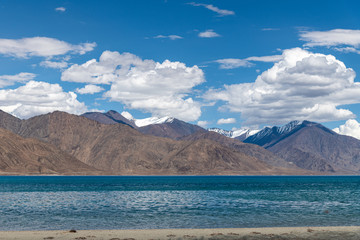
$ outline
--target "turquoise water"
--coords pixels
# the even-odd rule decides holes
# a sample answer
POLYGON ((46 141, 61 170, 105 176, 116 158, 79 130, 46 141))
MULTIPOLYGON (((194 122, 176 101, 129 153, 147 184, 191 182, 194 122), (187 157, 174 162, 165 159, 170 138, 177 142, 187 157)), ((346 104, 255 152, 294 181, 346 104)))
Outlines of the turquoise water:
POLYGON ((0 230, 40 230, 63 229, 136 229, 173 228, 227 228, 250 227, 309 226, 360 225, 360 176, 304 177, 231 177, 227 176, 173 177, 35 177, 18 177, 0 176, 0 230))

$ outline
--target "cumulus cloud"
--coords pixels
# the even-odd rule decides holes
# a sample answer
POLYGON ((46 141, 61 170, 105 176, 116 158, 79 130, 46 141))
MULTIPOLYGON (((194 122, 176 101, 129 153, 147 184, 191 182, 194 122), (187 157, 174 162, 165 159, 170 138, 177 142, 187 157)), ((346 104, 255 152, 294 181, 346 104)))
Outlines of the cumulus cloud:
POLYGON ((323 46, 327 47, 331 47, 335 50, 343 52, 350 52, 360 54, 360 52, 357 48, 360 44, 360 30, 342 29, 335 29, 328 31, 302 31, 300 34, 300 39, 306 42, 305 46, 310 47, 323 46), (342 46, 340 47, 335 47, 336 46, 342 46))
POLYGON ((0 90, 0 109, 21 118, 28 118, 36 115, 43 114, 57 110, 64 111, 75 114, 81 114, 87 111, 85 104, 78 101, 76 93, 70 92, 64 92, 59 84, 52 84, 44 82, 30 81, 24 85, 15 89, 6 89, 0 90))
POLYGON ((147 112, 151 112, 153 116, 171 116, 179 118, 186 121, 192 121, 198 119, 201 114, 201 106, 199 102, 195 101, 188 95, 192 92, 192 88, 204 82, 205 80, 203 71, 196 66, 188 67, 183 63, 166 60, 162 63, 156 62, 152 60, 144 60, 130 53, 124 53, 105 51, 100 57, 99 61, 92 59, 81 65, 75 64, 63 72, 61 77, 62 81, 80 82, 94 84, 108 84, 112 87, 103 95, 111 100, 123 103, 129 108, 143 110, 147 112))
POLYGON ((66 10, 66 8, 64 7, 59 7, 55 8, 55 11, 61 12, 65 12, 66 10))
POLYGON ((336 59, 334 56, 314 53, 298 48, 285 50, 282 55, 284 57, 272 67, 258 76, 255 82, 229 85, 224 85, 223 89, 211 89, 204 96, 205 99, 212 100, 220 100, 226 102, 221 108, 240 113, 246 124, 282 124, 295 119, 301 120, 305 119, 322 122, 349 119, 355 116, 350 110, 338 108, 342 105, 349 104, 360 103, 360 84, 354 81, 355 73, 351 68, 347 68, 344 63, 336 59))
POLYGON ((236 123, 236 119, 234 118, 228 118, 226 119, 222 118, 218 120, 217 123, 218 124, 229 124, 236 123))
POLYGON ((79 89, 78 87, 76 90, 76 92, 80 94, 92 94, 97 93, 105 90, 104 89, 104 88, 97 86, 98 85, 89 84, 84 87, 79 89))
POLYGON ((68 53, 77 54, 81 55, 93 50, 97 43, 83 43, 76 45, 71 44, 54 38, 40 37, 32 37, 34 38, 10 39, 0 39, 0 54, 20 58, 27 58, 35 56, 38 57, 45 57, 50 58, 54 56, 64 55, 68 53))
POLYGON ((253 63, 251 63, 252 61, 263 62, 275 62, 279 61, 284 57, 281 55, 274 55, 270 56, 263 56, 257 57, 259 56, 254 56, 243 59, 232 58, 222 59, 215 60, 214 62, 219 63, 221 69, 232 69, 242 67, 249 67, 253 66, 253 63))
POLYGON ((220 16, 223 17, 223 16, 234 15, 235 15, 235 12, 230 10, 219 9, 219 8, 213 5, 209 4, 204 4, 192 2, 191 2, 187 4, 194 6, 199 6, 207 8, 207 9, 217 13, 219 17, 220 16))
POLYGON ((162 35, 158 35, 153 38, 167 38, 171 40, 183 39, 183 37, 176 35, 166 35, 168 36, 162 35))
POLYGON ((198 35, 199 37, 204 38, 212 38, 218 37, 222 36, 217 33, 213 31, 215 30, 211 29, 210 29, 203 32, 200 32, 198 35))
POLYGON ((339 134, 344 135, 350 136, 355 138, 360 139, 360 123, 358 122, 354 119, 350 119, 346 121, 344 125, 341 125, 337 128, 336 128, 332 130, 339 134))
POLYGON ((21 73, 14 75, 1 75, 0 78, 0 88, 13 85, 17 82, 21 82, 22 83, 27 82, 34 79, 36 76, 36 74, 25 72, 21 72, 21 73))
POLYGON ((199 126, 205 128, 208 126, 209 122, 207 121, 198 121, 197 124, 199 126))

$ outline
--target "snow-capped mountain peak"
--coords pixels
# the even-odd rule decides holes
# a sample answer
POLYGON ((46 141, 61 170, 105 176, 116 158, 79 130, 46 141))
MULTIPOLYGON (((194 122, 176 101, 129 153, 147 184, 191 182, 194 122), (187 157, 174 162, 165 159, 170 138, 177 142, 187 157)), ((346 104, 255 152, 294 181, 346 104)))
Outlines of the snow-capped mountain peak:
POLYGON ((167 117, 160 117, 162 118, 156 117, 151 117, 143 119, 137 119, 136 118, 135 123, 137 127, 142 127, 155 124, 172 123, 174 119, 173 117, 169 117, 165 116, 167 117))
POLYGON ((233 134, 233 131, 230 131, 218 128, 208 128, 207 130, 209 131, 218 133, 227 137, 230 137, 231 138, 233 134))
POLYGON ((132 121, 138 127, 142 127, 155 124, 172 123, 174 119, 173 117, 151 117, 143 119, 136 119, 128 112, 125 111, 121 113, 121 115, 130 121, 132 121))
POLYGON ((273 138, 275 137, 273 136, 284 136, 290 133, 296 129, 301 125, 303 124, 303 121, 292 121, 287 124, 280 127, 276 126, 272 127, 266 127, 264 128, 256 134, 255 134, 250 138, 248 138, 246 142, 254 143, 257 144, 258 142, 265 141, 262 139, 273 138))
POLYGON ((289 133, 290 132, 295 128, 303 123, 303 121, 299 121, 295 120, 296 121, 293 121, 283 126, 278 128, 278 133, 283 134, 289 133))
POLYGON ((131 121, 134 121, 135 119, 129 112, 125 111, 124 110, 121 114, 122 116, 131 121))
POLYGON ((261 130, 251 130, 247 128, 237 129, 239 130, 230 131, 218 128, 209 128, 208 131, 211 131, 216 132, 230 138, 236 138, 241 136, 245 134, 245 138, 249 137, 250 136, 255 134, 261 130))

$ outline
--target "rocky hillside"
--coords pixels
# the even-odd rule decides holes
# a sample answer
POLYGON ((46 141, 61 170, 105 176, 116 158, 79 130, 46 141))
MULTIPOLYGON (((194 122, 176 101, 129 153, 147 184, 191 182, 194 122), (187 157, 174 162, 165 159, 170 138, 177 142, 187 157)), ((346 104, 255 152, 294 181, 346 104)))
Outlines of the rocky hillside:
POLYGON ((272 165, 271 161, 265 162, 266 154, 270 159, 274 156, 267 151, 258 147, 263 152, 259 154, 249 154, 249 150, 256 152, 253 146, 239 142, 243 147, 236 148, 222 143, 216 139, 202 138, 185 139, 181 141, 177 141, 170 139, 145 135, 135 129, 124 124, 105 125, 83 117, 60 112, 48 114, 21 121, 20 127, 12 130, 27 138, 34 138, 51 144, 86 164, 98 169, 116 174, 144 174, 148 175, 159 174, 171 175, 176 174, 253 174, 296 174, 295 169, 286 169, 272 165))
POLYGON ((274 153, 288 162, 292 162, 300 168, 325 172, 351 173, 356 174, 360 174, 360 141, 354 138, 338 134, 320 124, 307 121, 301 122, 293 122, 286 125, 282 128, 277 127, 265 129, 245 140, 245 142, 257 144, 274 153))
POLYGON ((85 164, 69 154, 62 151, 50 144, 34 139, 25 139, 7 130, 0 128, 0 174, 54 174, 69 175, 80 174, 82 175, 87 174, 96 175, 103 174, 105 173, 85 164))
MULTIPOLYGON (((138 126, 136 125, 136 121, 127 119, 119 113, 115 111, 110 111, 106 113, 92 112, 83 114, 82 116, 96 121, 103 124, 126 124, 135 128, 139 131, 144 134, 153 136, 164 137, 174 139, 179 139, 185 136, 187 136, 199 131, 205 132, 206 130, 196 125, 190 124, 180 120, 174 118, 170 118, 165 121, 154 121, 154 124, 150 121, 146 124, 142 123, 143 125, 138 126)), ((139 120, 137 122, 145 121, 139 120)))

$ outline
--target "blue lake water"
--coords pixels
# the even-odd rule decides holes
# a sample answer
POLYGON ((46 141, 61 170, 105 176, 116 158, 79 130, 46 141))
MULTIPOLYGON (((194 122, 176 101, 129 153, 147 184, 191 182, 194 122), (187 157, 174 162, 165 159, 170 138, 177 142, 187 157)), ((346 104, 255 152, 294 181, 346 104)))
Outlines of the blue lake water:
POLYGON ((250 227, 307 226, 321 226, 360 225, 360 176, 312 176, 246 177, 242 176, 156 177, 114 177, 110 176, 82 177, 52 177, 46 176, 36 177, 0 176, 0 230, 40 230, 63 229, 136 229, 175 228, 227 228, 250 227))

